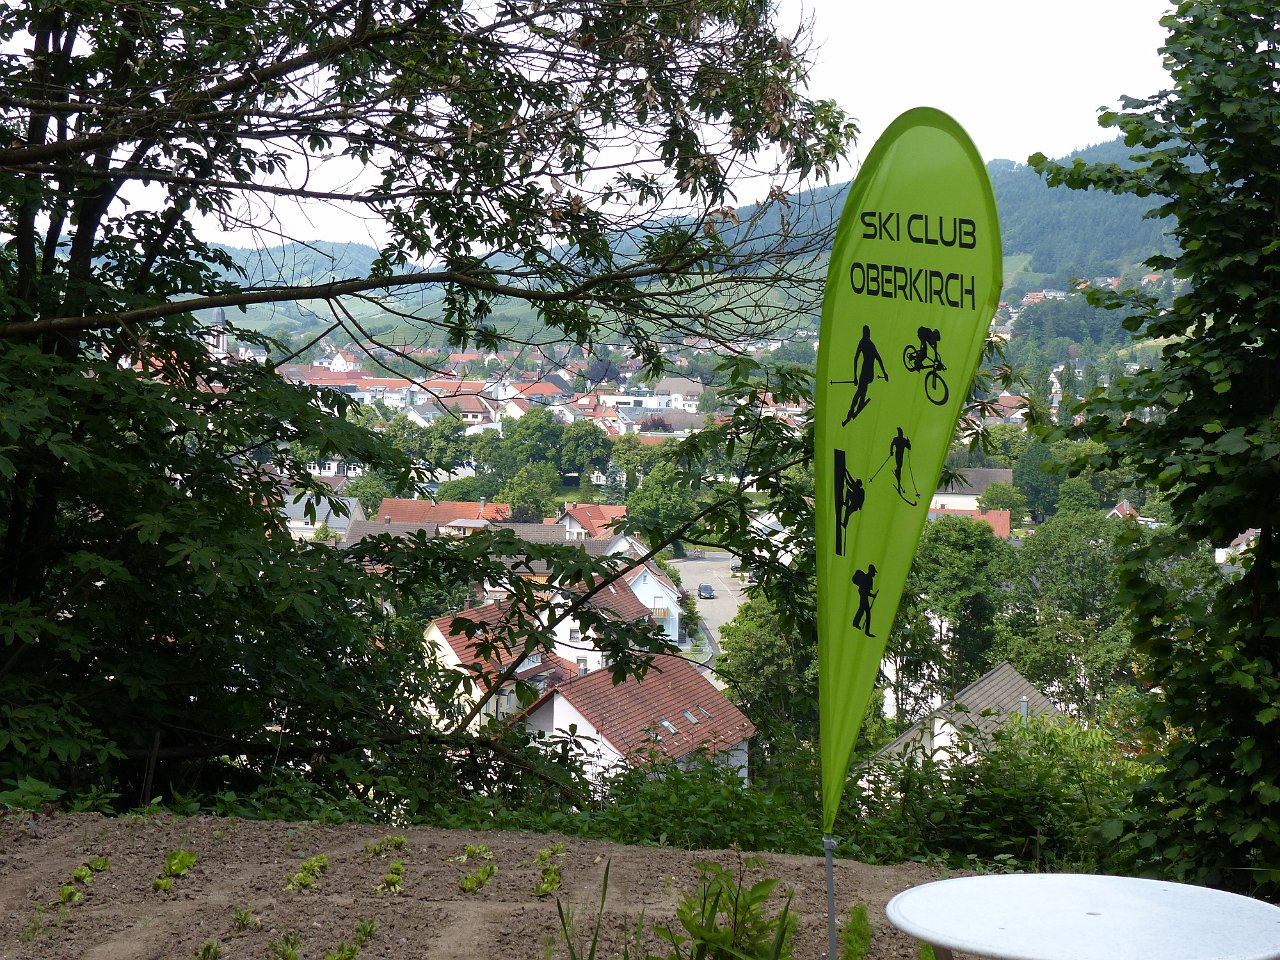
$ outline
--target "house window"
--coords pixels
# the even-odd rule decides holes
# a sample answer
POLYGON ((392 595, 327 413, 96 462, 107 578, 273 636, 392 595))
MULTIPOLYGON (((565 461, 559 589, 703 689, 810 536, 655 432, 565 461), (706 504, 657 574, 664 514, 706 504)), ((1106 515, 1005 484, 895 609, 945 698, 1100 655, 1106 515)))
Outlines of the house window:
POLYGON ((588 673, 588 660, 584 657, 579 657, 576 661, 578 669, 578 675, 582 676, 588 673))
POLYGON ((699 704, 696 704, 694 709, 704 717, 710 719, 711 715, 706 709, 699 704))
POLYGON ((677 728, 667 718, 663 718, 658 721, 661 727, 670 734, 677 734, 678 732, 677 728))
POLYGON ((533 666, 539 666, 542 662, 542 652, 531 652, 525 659, 522 666, 526 667, 533 666))
POLYGON ((581 635, 580 630, 572 627, 569 631, 569 643, 576 643, 580 641, 581 635))
POLYGON ((692 724, 698 724, 700 721, 693 713, 688 710, 683 710, 682 715, 692 724))

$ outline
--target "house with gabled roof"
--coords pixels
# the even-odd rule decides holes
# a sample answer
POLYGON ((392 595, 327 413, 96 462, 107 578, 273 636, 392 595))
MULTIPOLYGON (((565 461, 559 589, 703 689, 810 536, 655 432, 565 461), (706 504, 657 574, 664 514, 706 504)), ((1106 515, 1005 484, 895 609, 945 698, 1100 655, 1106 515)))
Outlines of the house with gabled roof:
POLYGON ((430 522, 394 522, 387 520, 369 520, 363 519, 349 523, 346 535, 346 543, 350 545, 355 544, 366 538, 386 534, 396 537, 403 537, 420 533, 432 538, 438 534, 437 524, 430 522))
POLYGON ((947 510, 965 510, 972 511, 978 509, 978 500, 990 485, 995 482, 1012 483, 1012 470, 1008 468, 966 468, 954 482, 945 488, 937 490, 931 499, 930 510, 936 511, 947 510))
MULTIPOLYGON (((536 628, 528 619, 529 611, 517 611, 506 598, 497 598, 492 602, 466 610, 457 615, 436 619, 425 633, 426 642, 436 648, 444 666, 463 668, 475 675, 474 691, 487 692, 520 651, 509 652, 499 645, 487 656, 482 656, 477 646, 514 627, 516 636, 536 628), (471 627, 462 623, 463 619, 471 622, 471 627)), ((571 588, 548 587, 544 594, 551 602, 537 612, 538 628, 550 627, 554 661, 535 652, 528 654, 528 664, 521 663, 514 677, 517 681, 541 683, 547 679, 551 667, 536 669, 546 663, 561 668, 561 679, 602 671, 608 674, 609 659, 597 644, 591 627, 584 627, 584 621, 571 616, 556 616, 575 595, 582 597, 585 587, 576 586, 571 588)), ((624 623, 652 623, 649 609, 624 582, 616 581, 603 586, 586 599, 585 604, 593 613, 624 623)))
POLYGON ((566 528, 568 539, 576 540, 599 539, 613 536, 612 528, 615 522, 626 517, 626 505, 597 504, 581 504, 573 502, 566 502, 563 509, 553 522, 566 528))
POLYGON ((555 654, 540 650, 508 649, 499 642, 492 651, 480 649, 518 622, 515 609, 499 602, 470 608, 434 620, 425 631, 424 641, 445 668, 463 671, 468 677, 456 706, 467 711, 483 696, 495 690, 472 725, 477 727, 487 720, 514 715, 520 711, 519 687, 526 684, 539 696, 554 683, 566 680, 576 675, 576 666, 555 654), (501 682, 502 676, 517 658, 518 664, 510 680, 501 682))
POLYGON ((623 575, 623 580, 642 603, 648 607, 650 617, 657 623, 672 642, 680 642, 680 590, 668 576, 652 560, 636 566, 623 575))
POLYGON ((663 657, 641 680, 631 677, 615 685, 609 671, 595 671, 550 686, 525 712, 525 724, 532 732, 546 736, 572 735, 587 746, 586 767, 589 775, 599 778, 622 766, 644 764, 656 759, 688 764, 696 755, 706 754, 736 770, 747 780, 747 747, 756 730, 750 720, 692 664, 680 657, 663 657))
POLYGON ((350 524, 365 521, 363 510, 358 500, 349 497, 313 498, 297 490, 289 490, 283 498, 282 509, 287 521, 290 534, 296 540, 313 540, 317 531, 323 526, 328 528, 337 540, 346 540, 350 524))
POLYGON ((1108 519, 1127 519, 1150 529, 1155 529, 1168 525, 1153 518, 1144 517, 1127 499, 1121 499, 1106 515, 1108 519))
POLYGON ((1046 715, 1059 715, 1063 712, 1045 695, 1007 661, 1003 661, 990 671, 958 692, 955 696, 918 721, 879 751, 879 755, 901 753, 911 749, 922 749, 931 755, 945 753, 957 742, 963 729, 972 746, 979 747, 999 728, 1015 715, 1025 718, 1046 715))

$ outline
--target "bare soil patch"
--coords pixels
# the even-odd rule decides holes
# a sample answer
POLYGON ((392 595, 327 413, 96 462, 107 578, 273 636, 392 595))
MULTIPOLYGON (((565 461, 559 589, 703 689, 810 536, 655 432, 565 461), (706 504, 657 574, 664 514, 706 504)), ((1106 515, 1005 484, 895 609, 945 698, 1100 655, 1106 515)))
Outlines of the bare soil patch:
MULTIPOLYGON (((712 861, 738 871, 745 856, 734 851, 690 851, 619 845, 554 835, 252 821, 203 817, 106 818, 90 814, 41 816, 33 829, 23 817, 0 818, 0 957, 16 960, 137 960, 196 957, 206 941, 220 941, 224 960, 271 957, 269 943, 294 930, 301 937, 300 957, 319 959, 353 938, 357 918, 375 918, 378 930, 359 955, 363 958, 501 958, 515 960, 568 956, 558 932, 556 898, 574 910, 581 944, 594 920, 608 864, 609 882, 599 957, 618 957, 629 930, 673 922, 681 893, 697 889, 697 862, 712 861), (478 893, 463 893, 458 881, 486 861, 457 862, 468 844, 487 846, 498 872, 478 893), (552 858, 561 868, 561 890, 545 897, 534 893, 540 874, 537 855, 559 841, 565 850, 552 858), (164 893, 152 888, 174 850, 192 850, 199 860, 164 893), (310 889, 284 889, 305 860, 324 853, 329 863, 310 889), (403 861, 403 892, 375 893, 393 858, 403 861), (110 863, 87 883, 71 881, 74 870, 103 855, 110 863), (405 837, 404 847, 378 856, 365 848, 388 835, 405 837), (83 896, 60 912, 56 903, 67 883, 83 896), (251 911, 256 923, 241 930, 234 921, 235 911, 251 911)), ((939 877, 935 869, 922 865, 871 866, 851 861, 836 862, 838 907, 842 918, 855 903, 866 903, 874 931, 869 960, 908 960, 917 956, 915 943, 886 924, 883 905, 899 890, 939 877)), ((799 920, 795 957, 812 960, 826 955, 825 877, 822 858, 766 854, 762 868, 746 870, 751 881, 770 875, 795 893, 792 908, 799 920)))

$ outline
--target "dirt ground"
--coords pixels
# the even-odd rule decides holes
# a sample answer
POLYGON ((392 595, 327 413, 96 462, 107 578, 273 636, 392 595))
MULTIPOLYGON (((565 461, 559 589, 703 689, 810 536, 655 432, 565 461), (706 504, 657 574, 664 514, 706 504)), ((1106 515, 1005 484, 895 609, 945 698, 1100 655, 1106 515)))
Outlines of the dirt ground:
MULTIPOLYGON (((743 856, 733 851, 696 852, 619 845, 550 835, 263 822, 203 817, 104 818, 90 813, 40 817, 33 827, 25 818, 0 818, 0 956, 6 960, 197 958, 208 941, 221 943, 223 960, 275 957, 270 944, 293 931, 300 936, 299 960, 319 959, 354 939, 358 918, 376 919, 378 929, 360 952, 360 958, 499 958, 518 960, 571 955, 558 931, 556 900, 575 911, 578 955, 586 954, 586 939, 598 908, 607 864, 610 870, 598 958, 620 957, 628 930, 673 922, 680 894, 697 889, 697 862, 710 860, 745 872, 752 881, 768 876, 794 892, 793 909, 799 920, 794 956, 814 960, 827 954, 824 862, 818 857, 765 855, 763 868, 742 867, 743 856), (565 850, 548 858, 560 867, 561 890, 539 898, 533 890, 541 875, 537 856, 559 841, 565 850), (164 893, 152 888, 170 854, 181 849, 197 854, 197 862, 164 893), (309 889, 284 889, 305 861, 323 853, 329 862, 309 889), (498 871, 477 893, 464 893, 459 880, 490 862, 498 871), (395 858, 403 862, 402 893, 375 893, 395 858), (365 849, 387 836, 403 836, 404 847, 378 855, 365 849), (459 862, 468 844, 487 846, 493 860, 474 856, 459 862), (89 868, 91 883, 73 880, 73 870, 89 868)), ((838 860, 836 872, 840 916, 858 902, 866 902, 874 933, 868 960, 915 960, 916 944, 887 925, 882 910, 892 894, 938 876, 924 865, 874 866, 838 860)), ((661 945, 649 935, 644 942, 655 952, 661 945)))

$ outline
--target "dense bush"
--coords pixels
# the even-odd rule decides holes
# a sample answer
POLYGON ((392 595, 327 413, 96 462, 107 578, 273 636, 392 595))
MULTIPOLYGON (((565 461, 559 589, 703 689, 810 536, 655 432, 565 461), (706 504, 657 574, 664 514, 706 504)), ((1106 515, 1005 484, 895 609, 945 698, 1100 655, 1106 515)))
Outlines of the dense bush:
POLYGON ((1106 733, 1063 718, 1013 719, 991 736, 985 750, 977 731, 969 726, 947 750, 931 756, 921 749, 880 757, 856 771, 845 794, 851 843, 858 858, 879 861, 940 857, 952 862, 997 861, 1034 867, 1089 869, 1105 864, 1105 852, 1098 828, 1106 821, 1120 815, 1127 805, 1135 766, 1106 733))

